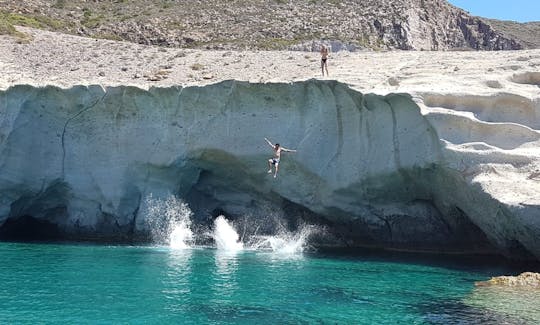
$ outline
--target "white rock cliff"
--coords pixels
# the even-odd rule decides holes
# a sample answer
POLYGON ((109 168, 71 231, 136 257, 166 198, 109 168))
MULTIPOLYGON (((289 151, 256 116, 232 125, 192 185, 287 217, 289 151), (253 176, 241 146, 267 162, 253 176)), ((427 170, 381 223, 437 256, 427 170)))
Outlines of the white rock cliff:
POLYGON ((54 224, 59 233, 78 238, 95 237, 117 240, 141 238, 147 233, 143 199, 149 195, 164 198, 172 194, 184 199, 201 219, 217 210, 233 216, 249 215, 255 218, 263 218, 271 213, 325 223, 339 239, 340 245, 381 247, 397 249, 497 253, 520 259, 540 259, 540 101, 514 95, 482 96, 455 96, 426 93, 414 98, 406 94, 377 95, 360 93, 338 82, 309 80, 295 83, 255 83, 228 81, 206 86, 153 88, 81 86, 64 89, 54 87, 14 86, 0 93, 0 223, 5 234, 23 217, 54 224), (283 156, 279 178, 268 176, 266 159, 272 154, 263 137, 299 151, 283 156))

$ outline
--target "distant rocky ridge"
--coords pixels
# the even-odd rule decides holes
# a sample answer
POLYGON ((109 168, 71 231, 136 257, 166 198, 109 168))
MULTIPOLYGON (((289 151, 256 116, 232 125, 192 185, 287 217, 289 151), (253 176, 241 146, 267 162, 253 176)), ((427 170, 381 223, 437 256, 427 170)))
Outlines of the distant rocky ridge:
POLYGON ((524 45, 527 48, 540 48, 540 21, 534 22, 520 23, 512 21, 505 21, 489 19, 488 22, 494 29, 502 32, 505 37, 516 39, 520 39, 520 44, 524 45))
POLYGON ((107 38, 162 46, 219 49, 288 49, 315 50, 322 41, 330 44, 333 50, 379 49, 428 50, 473 49, 478 50, 510 50, 537 47, 540 42, 516 32, 516 25, 499 24, 495 21, 475 17, 443 0, 364 0, 327 1, 313 0, 288 1, 284 0, 225 1, 179 0, 150 1, 146 0, 122 1, 76 0, 72 1, 58 0, 0 0, 0 8, 7 20, 15 24, 30 25, 99 38, 107 38))

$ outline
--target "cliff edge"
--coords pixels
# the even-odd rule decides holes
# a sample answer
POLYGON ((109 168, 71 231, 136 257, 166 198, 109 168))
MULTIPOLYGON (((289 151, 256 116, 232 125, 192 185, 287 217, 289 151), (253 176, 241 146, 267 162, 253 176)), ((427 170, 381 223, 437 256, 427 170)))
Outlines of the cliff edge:
POLYGON ((244 216, 263 221, 274 215, 325 225, 335 238, 333 244, 352 247, 361 246, 430 251, 495 253, 518 259, 538 260, 540 253, 540 230, 539 76, 540 56, 538 50, 499 53, 437 52, 339 53, 330 57, 331 80, 313 80, 319 71, 317 58, 301 52, 247 52, 164 50, 121 42, 95 40, 22 28, 34 38, 27 44, 3 35, 0 41, 8 50, 0 52, 0 64, 4 72, 0 78, 0 235, 4 238, 20 234, 122 241, 144 240, 149 232, 144 198, 165 199, 171 195, 183 198, 191 206, 198 223, 221 212, 232 218, 244 216), (299 151, 283 158, 282 173, 276 180, 266 174, 269 149, 263 141, 265 136, 299 151))
MULTIPOLYGON (((0 153, 0 218, 4 225, 25 216, 55 224, 59 232, 83 237, 134 238, 148 233, 144 203, 146 197, 166 199, 170 194, 184 198, 198 216, 209 216, 217 211, 235 217, 248 215, 264 219, 270 212, 290 218, 299 213, 309 220, 322 222, 340 239, 341 245, 436 251, 498 252, 513 258, 538 258, 540 252, 538 215, 540 210, 538 131, 539 120, 528 120, 539 108, 531 104, 529 112, 519 99, 501 97, 502 101, 520 103, 523 119, 484 108, 484 120, 498 117, 496 121, 481 121, 466 114, 444 114, 457 99, 429 95, 427 105, 441 107, 424 115, 410 96, 403 94, 378 95, 362 94, 334 81, 313 81, 288 84, 257 84, 229 81, 203 87, 178 87, 141 89, 130 87, 77 86, 70 88, 16 86, 0 93, 0 153), (262 140, 264 135, 296 148, 299 153, 287 155, 282 162, 282 175, 276 180, 266 173, 266 161, 270 152, 262 140)), ((478 97, 471 102, 482 103, 478 97)))

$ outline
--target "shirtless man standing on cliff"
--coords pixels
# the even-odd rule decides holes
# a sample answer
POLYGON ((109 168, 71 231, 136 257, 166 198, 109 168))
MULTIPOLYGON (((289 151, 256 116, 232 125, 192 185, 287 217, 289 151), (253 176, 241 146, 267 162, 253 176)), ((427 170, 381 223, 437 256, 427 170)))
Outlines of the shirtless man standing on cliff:
POLYGON ((280 160, 281 152, 296 152, 296 150, 287 149, 283 147, 281 147, 279 143, 273 144, 266 138, 264 138, 269 145, 271 146, 274 151, 275 157, 268 160, 269 168, 268 173, 270 174, 272 173, 272 169, 273 165, 275 167, 274 178, 278 177, 277 176, 279 165, 280 160))
POLYGON ((328 77, 328 68, 327 64, 328 54, 328 48, 324 45, 322 45, 321 48, 320 52, 321 54, 321 67, 323 78, 324 76, 324 72, 326 68, 326 74, 328 77))

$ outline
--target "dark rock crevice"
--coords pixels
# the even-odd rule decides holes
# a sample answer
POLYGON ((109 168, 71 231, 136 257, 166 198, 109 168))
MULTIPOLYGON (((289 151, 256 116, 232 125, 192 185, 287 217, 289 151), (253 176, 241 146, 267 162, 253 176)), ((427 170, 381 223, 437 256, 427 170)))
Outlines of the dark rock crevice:
POLYGON ((72 116, 67 119, 64 125, 61 136, 62 156, 62 177, 66 176, 65 175, 65 160, 66 156, 65 141, 65 136, 67 128, 70 122, 72 121, 87 111, 96 106, 96 105, 104 100, 108 93, 104 91, 104 94, 94 102, 86 107, 82 109, 72 116))

